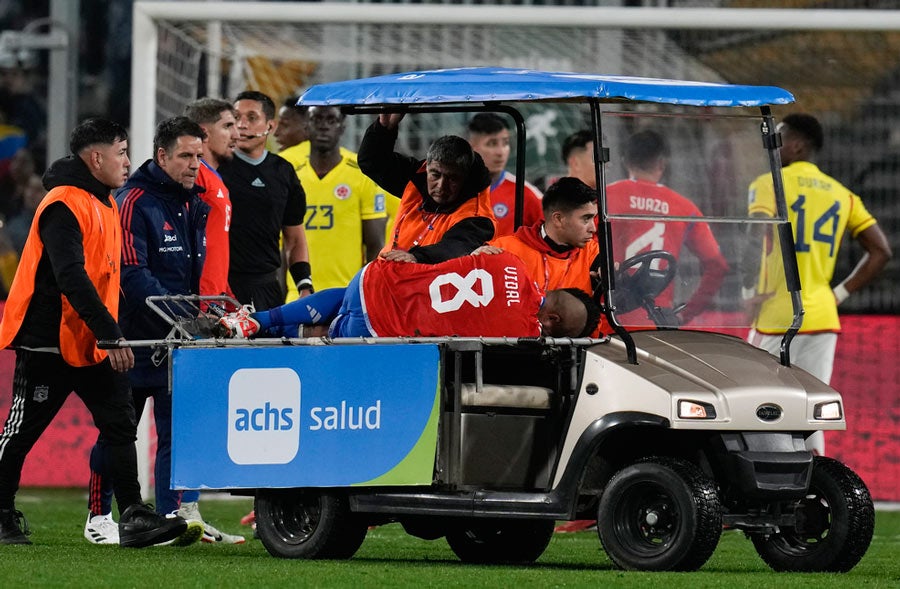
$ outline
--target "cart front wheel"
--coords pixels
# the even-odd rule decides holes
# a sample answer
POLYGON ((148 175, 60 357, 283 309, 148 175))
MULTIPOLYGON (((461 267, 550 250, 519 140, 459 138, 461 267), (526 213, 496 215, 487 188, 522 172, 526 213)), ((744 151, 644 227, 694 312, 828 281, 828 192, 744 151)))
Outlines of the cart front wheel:
POLYGON ((675 570, 689 571, 698 569, 709 559, 718 543, 722 527, 722 510, 715 485, 698 467, 685 460, 665 457, 653 457, 625 467, 613 476, 604 490, 598 510, 598 532, 604 549, 611 560, 622 569, 650 571, 675 570))
POLYGON ((867 551, 874 531, 874 505, 864 482, 850 469, 832 458, 816 457, 807 497, 784 507, 795 514, 795 526, 781 526, 775 534, 751 536, 755 548, 764 561, 775 571, 846 572, 853 568, 867 551))

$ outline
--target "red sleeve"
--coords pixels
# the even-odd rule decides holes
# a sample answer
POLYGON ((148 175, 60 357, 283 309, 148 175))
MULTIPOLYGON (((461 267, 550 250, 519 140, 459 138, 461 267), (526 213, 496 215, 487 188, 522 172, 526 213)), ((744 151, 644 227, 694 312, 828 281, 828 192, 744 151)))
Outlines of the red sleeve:
POLYGON ((229 251, 229 233, 231 217, 231 203, 228 191, 219 177, 205 166, 201 166, 201 173, 198 177, 198 184, 206 189, 200 196, 210 207, 206 230, 206 238, 207 256, 202 269, 200 281, 200 294, 212 296, 223 294, 233 296, 228 283, 228 276, 230 256, 229 251))
POLYGON ((690 225, 686 237, 686 245, 700 260, 702 267, 702 275, 700 283, 682 313, 682 319, 686 323, 705 310, 719 289, 728 270, 728 265, 708 224, 703 221, 690 225))

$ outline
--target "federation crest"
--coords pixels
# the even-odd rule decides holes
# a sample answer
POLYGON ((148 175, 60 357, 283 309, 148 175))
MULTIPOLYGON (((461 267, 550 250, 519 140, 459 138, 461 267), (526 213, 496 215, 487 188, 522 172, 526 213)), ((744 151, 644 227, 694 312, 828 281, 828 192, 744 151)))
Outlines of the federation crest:
POLYGON ((345 184, 338 184, 334 189, 334 196, 339 200, 344 200, 348 199, 351 195, 351 189, 349 185, 345 184))
POLYGON ((49 395, 49 385, 37 385, 34 390, 33 399, 36 402, 44 402, 48 399, 49 395))
POLYGON ((493 207, 493 213, 497 219, 505 218, 509 212, 509 208, 506 204, 502 203, 496 203, 493 207))

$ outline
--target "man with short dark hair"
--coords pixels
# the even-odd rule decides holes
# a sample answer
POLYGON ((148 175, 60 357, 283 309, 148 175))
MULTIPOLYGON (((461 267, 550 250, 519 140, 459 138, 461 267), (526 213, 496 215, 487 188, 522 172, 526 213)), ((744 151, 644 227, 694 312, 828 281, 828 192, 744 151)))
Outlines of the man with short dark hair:
POLYGON ((596 190, 597 186, 596 173, 594 162, 593 132, 588 129, 583 129, 573 133, 564 140, 561 150, 562 161, 567 167, 567 176, 577 178, 592 188, 596 190))
MULTIPOLYGON (((168 335, 169 327, 145 302, 148 296, 195 294, 199 292, 200 277, 206 254, 205 231, 209 208, 197 195, 203 190, 195 184, 203 151, 204 130, 185 116, 163 120, 155 129, 153 158, 140 166, 115 196, 122 211, 121 223, 124 237, 122 247, 122 329, 127 339, 160 340, 168 335)), ((153 409, 157 435, 155 473, 155 496, 157 513, 174 514, 179 507, 181 492, 170 489, 171 469, 171 395, 168 389, 168 372, 164 354, 152 348, 136 348, 135 366, 129 374, 135 410, 139 419, 148 398, 154 398, 153 409)), ((91 454, 92 485, 89 500, 90 518, 109 514, 101 494, 102 484, 97 482, 109 476, 103 469, 102 448, 96 445, 91 454)), ((189 544, 201 538, 203 531, 201 523, 192 523, 187 532, 177 540, 178 544, 189 544)), ((86 527, 85 534, 90 541, 96 541, 86 527)))
MULTIPOLYGON (((698 219, 694 221, 658 221, 654 219, 621 221, 613 232, 615 236, 614 260, 618 264, 638 254, 653 250, 665 250, 678 260, 684 246, 700 261, 702 275, 699 283, 684 306, 677 314, 682 325, 687 324, 706 310, 718 291, 728 269, 728 263, 723 255, 708 223, 703 221, 703 214, 691 200, 661 183, 668 165, 669 147, 664 137, 653 129, 645 129, 630 136, 625 147, 624 162, 629 178, 608 185, 606 191, 608 213, 612 215, 648 216, 647 206, 652 206, 668 216, 698 219)), ((670 285, 656 299, 656 305, 665 308, 673 306, 674 286, 670 285)), ((653 326, 643 310, 632 311, 628 320, 630 325, 653 326)))
POLYGON ((449 135, 441 137, 431 144, 424 160, 393 152, 403 114, 381 114, 367 130, 361 143, 358 159, 360 167, 365 174, 390 193, 402 195, 391 242, 386 245, 380 256, 391 261, 435 263, 468 254, 495 235, 496 225, 490 202, 490 175, 482 159, 462 137, 449 135))
MULTIPOLYGON (((198 195, 210 208, 206 229, 206 247, 207 253, 201 274, 199 295, 232 295, 228 282, 228 273, 230 257, 229 241, 232 207, 229 192, 217 171, 221 163, 233 160, 238 134, 233 106, 225 100, 206 97, 189 103, 185 109, 185 115, 200 126, 206 135, 203 144, 203 155, 197 178, 197 185, 205 190, 198 195)), ((203 541, 207 543, 242 544, 246 539, 242 536, 222 532, 203 518, 199 509, 200 491, 189 490, 182 492, 178 514, 189 520, 201 521, 203 525, 203 541)))
MULTIPOLYGON (((279 155, 294 163, 291 158, 282 154, 308 141, 309 137, 307 129, 308 112, 306 107, 296 105, 299 97, 291 96, 286 99, 280 107, 277 114, 277 124, 274 131, 274 136, 280 149, 279 155)), ((308 144, 297 149, 303 151, 300 155, 300 159, 308 153, 308 144)))
POLYGON ((224 100, 206 97, 197 100, 187 105, 184 115, 202 127, 206 137, 203 142, 203 155, 197 177, 197 185, 204 189, 199 196, 210 208, 206 229, 206 245, 207 253, 200 280, 200 295, 232 294, 228 283, 228 274, 230 257, 229 236, 232 214, 232 206, 229 192, 217 170, 223 162, 231 161, 234 156, 235 145, 239 137, 232 105, 224 100))
POLYGON ((169 541, 185 532, 188 524, 180 517, 164 518, 142 502, 137 475, 135 413, 125 374, 135 363, 130 347, 99 350, 96 342, 123 340, 123 334, 116 322, 118 317, 122 237, 117 204, 110 197, 110 189, 122 186, 128 177, 127 133, 121 125, 102 119, 88 119, 73 129, 70 140, 71 155, 54 162, 42 178, 49 191, 36 212, 0 325, 0 347, 15 346, 16 360, 11 411, 0 437, 0 544, 31 544, 19 521, 24 519, 13 505, 25 457, 73 391, 84 401, 100 433, 97 445, 103 447, 103 467, 113 479, 121 516, 118 526, 111 524, 119 546, 142 547, 169 541))
POLYGON ((485 252, 492 246, 512 252, 524 261, 529 273, 542 289, 578 288, 589 295, 593 295, 591 272, 599 268, 599 247, 596 238, 597 192, 576 178, 564 177, 549 187, 542 201, 544 220, 534 225, 521 227, 512 235, 499 237, 491 241, 485 252))
MULTIPOLYGON (((477 113, 468 123, 468 139, 474 151, 481 156, 491 175, 490 193, 493 213, 497 221, 496 237, 511 234, 516 230, 514 223, 516 176, 506 171, 510 153, 510 127, 506 118, 495 113, 477 113)), ((526 181, 524 185, 524 193, 522 225, 527 226, 538 223, 542 218, 541 193, 536 187, 526 181)))
POLYGON ((218 170, 230 192, 234 214, 230 232, 230 253, 229 284, 240 303, 252 304, 259 310, 283 304, 285 293, 278 275, 282 258, 279 240, 281 235, 291 277, 302 297, 314 292, 303 220, 306 213, 305 193, 291 164, 266 149, 266 139, 275 127, 275 105, 269 97, 258 91, 246 91, 237 95, 234 104, 240 137, 233 161, 223 163, 218 170))
POLYGON ((339 144, 345 128, 345 117, 337 107, 312 106, 308 118, 310 149, 309 155, 295 169, 307 196, 307 212, 305 226, 311 263, 316 267, 315 282, 319 288, 345 287, 360 268, 377 256, 384 246, 385 191, 362 173, 355 159, 342 152, 339 144))

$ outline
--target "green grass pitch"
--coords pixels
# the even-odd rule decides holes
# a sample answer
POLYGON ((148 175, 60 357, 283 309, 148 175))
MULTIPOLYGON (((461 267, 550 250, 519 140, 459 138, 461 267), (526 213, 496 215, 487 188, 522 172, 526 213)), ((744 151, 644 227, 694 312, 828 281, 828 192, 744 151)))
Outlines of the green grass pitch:
POLYGON ((0 578, 4 587, 127 587, 165 589, 183 587, 447 587, 661 587, 667 589, 716 587, 731 589, 744 587, 789 589, 794 587, 825 588, 831 587, 900 588, 900 512, 878 511, 875 534, 870 550, 855 569, 846 574, 791 574, 771 572, 756 554, 750 542, 739 531, 724 531, 716 553, 700 571, 691 573, 636 573, 617 570, 603 552, 595 531, 555 535, 544 555, 531 566, 477 566, 461 564, 443 540, 427 541, 406 535, 397 523, 371 529, 359 552, 350 561, 307 561, 274 559, 238 520, 253 506, 250 498, 203 498, 200 505, 205 518, 224 531, 245 534, 249 539, 245 545, 226 546, 198 544, 185 548, 155 547, 138 550, 88 544, 82 535, 87 508, 84 490, 22 489, 16 506, 27 515, 32 531, 33 546, 0 546, 0 578))

